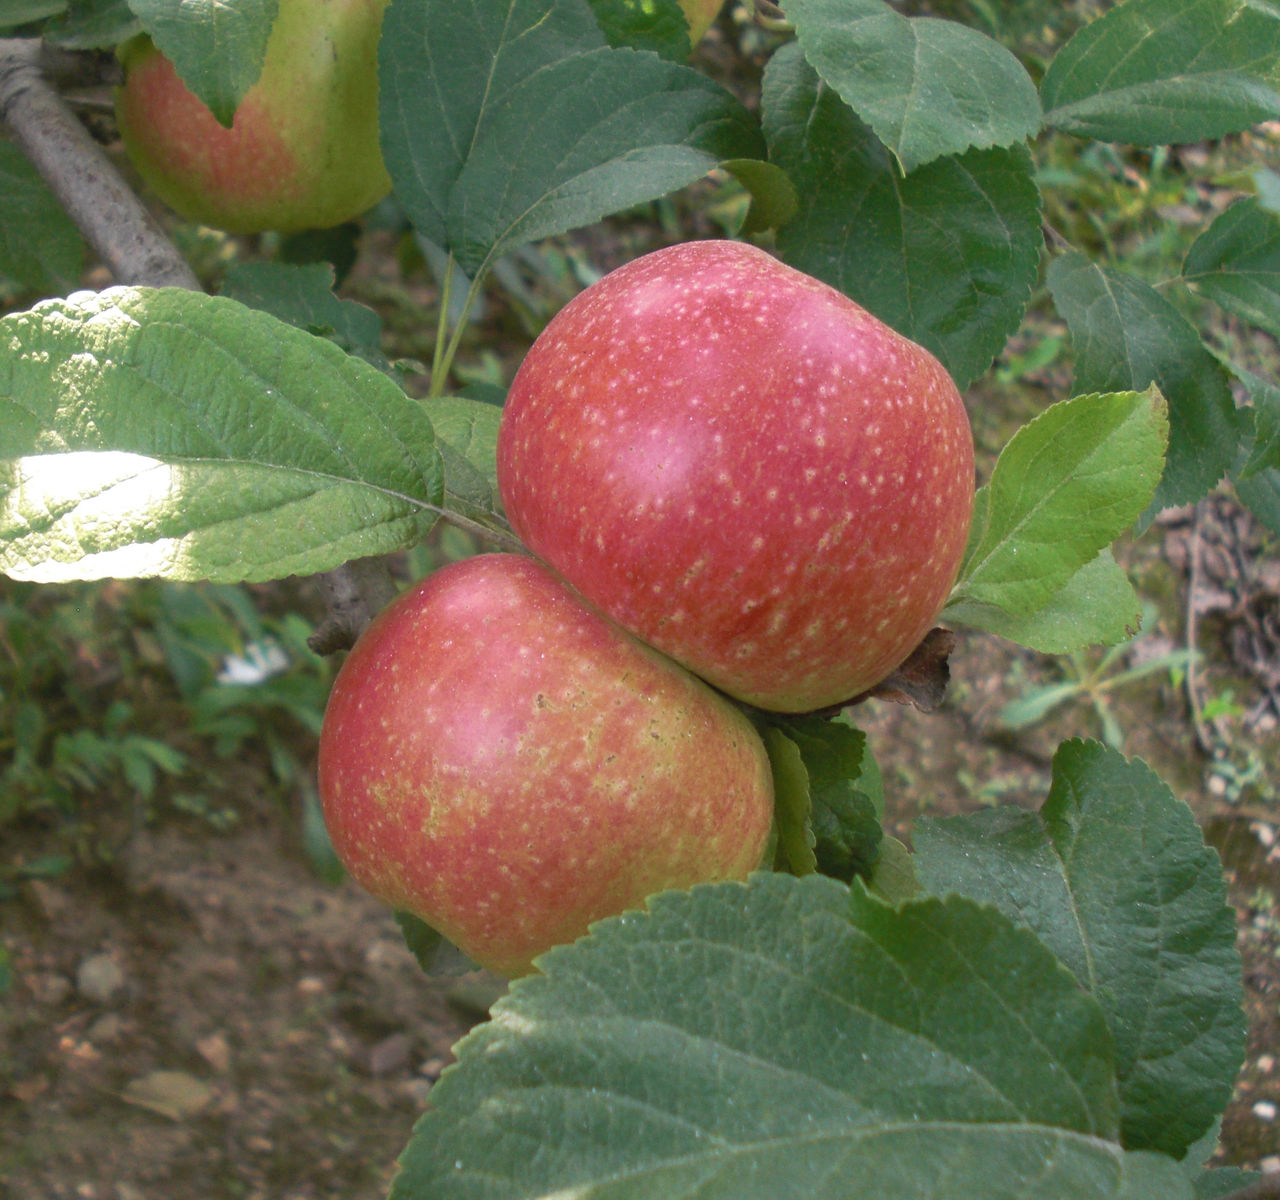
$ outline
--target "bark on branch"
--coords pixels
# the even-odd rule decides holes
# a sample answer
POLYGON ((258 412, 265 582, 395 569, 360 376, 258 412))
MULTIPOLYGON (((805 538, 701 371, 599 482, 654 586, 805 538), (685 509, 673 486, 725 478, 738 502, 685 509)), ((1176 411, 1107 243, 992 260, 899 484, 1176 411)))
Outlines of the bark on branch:
POLYGON ((197 277, 97 143, 48 82, 42 71, 42 42, 34 39, 0 39, 0 119, 85 237, 119 283, 153 286, 174 286, 199 290, 197 277))

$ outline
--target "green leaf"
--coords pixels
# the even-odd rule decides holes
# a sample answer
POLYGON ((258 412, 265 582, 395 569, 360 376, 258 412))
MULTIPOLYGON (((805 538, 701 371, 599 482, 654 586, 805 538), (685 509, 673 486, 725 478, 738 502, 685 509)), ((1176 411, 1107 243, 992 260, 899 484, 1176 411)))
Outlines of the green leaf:
POLYGON ((1142 391, 1155 382, 1169 405, 1169 445, 1165 471, 1144 520, 1164 507, 1198 501, 1222 478, 1234 459, 1241 430, 1225 369, 1203 344, 1197 331, 1171 303, 1144 282, 1124 273, 1096 265, 1074 252, 1051 262, 1047 279, 1056 307, 1069 326, 1075 354, 1074 391, 1142 391))
POLYGON ((1192 1185, 1179 1163, 1163 1154, 1146 1151, 1136 1151, 1125 1154, 1123 1179, 1117 1200, 1195 1200, 1192 1185))
POLYGON ((778 232, 778 248, 788 263, 831 284, 940 358, 961 388, 985 371, 1023 317, 1037 279, 1040 245, 1040 211, 1031 158, 1023 148, 982 150, 935 161, 902 179, 885 149, 834 92, 823 85, 793 43, 774 54, 766 68, 762 96, 763 121, 771 159, 789 173, 800 197, 799 214, 778 232))
POLYGON ((1237 478, 1246 478, 1270 469, 1280 469, 1280 387, 1251 373, 1237 367, 1232 371, 1248 391, 1253 422, 1253 437, 1246 461, 1239 469, 1237 478))
POLYGON ((959 600, 947 606, 946 620, 976 627, 1047 654, 1065 654, 1093 645, 1115 645, 1133 635, 1140 625, 1141 603, 1124 570, 1116 563, 1109 550, 1104 550, 1074 573, 1044 606, 1029 615, 1008 612, 988 603, 959 600))
POLYGON ((142 29, 127 0, 91 0, 87 4, 82 1, 70 5, 68 9, 43 28, 42 36, 48 41, 69 50, 108 49, 117 46, 137 34, 142 29))
POLYGON ((37 22, 66 10, 68 0, 0 0, 0 30, 5 30, 37 22))
POLYGON ((229 128, 242 97, 259 78, 265 59, 267 42, 278 11, 279 0, 185 0, 176 6, 171 0, 130 0, 131 8, 159 50, 170 59, 183 83, 207 106, 222 125, 229 128))
POLYGON ((956 892, 992 905, 1033 930, 1102 1005, 1115 1041, 1125 1146, 1182 1156, 1226 1105, 1244 1049, 1241 966, 1218 856, 1204 842, 1190 809, 1140 760, 1131 761, 1096 742, 1065 742, 1055 755, 1051 792, 1040 814, 1005 807, 941 821, 922 820, 915 829, 916 869, 923 884, 934 892, 956 892))
POLYGON ((1194 1200, 1221 1200, 1264 1179, 1263 1173, 1232 1167, 1226 1167, 1203 1171, 1194 1178, 1194 1200))
POLYGON ((764 145, 754 118, 729 92, 699 72, 641 52, 604 47, 549 65, 511 90, 506 105, 487 118, 451 191, 446 219, 447 241, 464 271, 475 276, 494 257, 521 244, 578 228, 631 205, 656 198, 698 180, 722 161, 764 156, 764 145))
POLYGON ((728 92, 700 73, 646 53, 607 47, 585 0, 514 0, 494 6, 442 0, 430 5, 399 5, 387 10, 380 50, 382 81, 380 104, 384 155, 400 201, 421 234, 454 252, 462 269, 473 277, 498 255, 522 243, 557 234, 694 182, 723 160, 763 157, 763 144, 753 118, 728 92))
POLYGON ((774 827, 777 839, 776 866, 795 875, 808 875, 818 870, 814 848, 815 839, 811 823, 811 801, 809 776, 798 746, 781 727, 771 725, 762 729, 762 738, 770 761, 775 801, 774 827))
POLYGON ((1239 498, 1270 531, 1280 536, 1280 468, 1266 468, 1246 478, 1240 478, 1235 481, 1235 489, 1239 498))
POLYGON ((393 3, 385 13, 379 50, 381 139, 385 162, 404 212, 421 234, 442 247, 448 244, 446 219, 452 188, 487 121, 509 105, 510 92, 523 81, 556 61, 606 45, 604 37, 585 0, 509 0, 473 5, 460 0, 435 0, 430 4, 393 3))
POLYGON ((914 870, 914 857, 904 843, 893 837, 885 837, 881 845, 880 853, 872 869, 867 885, 871 894, 888 903, 896 905, 908 900, 920 897, 924 892, 914 870))
POLYGON ((1070 133, 1104 141, 1157 145, 1215 139, 1280 115, 1280 9, 1270 0, 1128 0, 1079 30, 1052 61, 1040 88, 1046 123, 1070 133))
POLYGON ((786 719, 781 726, 789 740, 798 748, 807 774, 809 795, 809 821, 813 836, 817 870, 848 883, 856 875, 868 872, 877 859, 883 835, 875 801, 861 786, 867 735, 840 720, 801 716, 786 719))
POLYGON ((41 295, 64 294, 77 286, 86 249, 77 228, 21 150, 10 142, 0 140, 0 211, 5 215, 0 227, 0 274, 41 295))
POLYGON ((1183 265, 1183 275, 1196 290, 1232 313, 1276 336, 1280 336, 1280 214, 1262 206, 1255 197, 1238 201, 1222 212, 1191 246, 1183 265))
POLYGON ((1076 397, 1053 405, 1017 432, 1002 451, 975 510, 975 522, 952 599, 972 618, 982 605, 1022 618, 1038 613, 1060 596, 1063 587, 1141 514, 1159 477, 1166 435, 1165 403, 1153 388, 1144 393, 1124 392, 1076 397))
POLYGON ((958 898, 914 900, 894 909, 825 877, 759 874, 747 884, 710 885, 658 895, 641 911, 598 923, 587 938, 543 956, 540 974, 517 981, 483 1024, 456 1047, 458 1062, 442 1076, 404 1154, 391 1194, 394 1200, 485 1200, 562 1196, 582 1200, 694 1197, 704 1200, 846 1200, 852 1193, 889 1200, 1073 1199, 1117 1196, 1124 1176, 1123 1154, 1115 1143, 1115 1098, 1108 1037, 1100 1010, 1038 940, 995 911, 958 898))
POLYGON ((377 313, 356 301, 339 299, 334 293, 335 271, 331 263, 292 264, 277 262, 245 262, 232 265, 224 279, 221 294, 248 306, 267 312, 281 320, 321 337, 328 337, 348 352, 356 354, 377 366, 385 367, 386 361, 380 350, 382 323, 377 313))
POLYGON ((799 198, 790 177, 775 164, 754 159, 731 159, 721 164, 722 168, 736 179, 751 195, 751 203, 739 234, 747 235, 781 227, 793 219, 799 208, 799 198))
POLYGON ((872 129, 906 175, 929 161, 975 148, 1012 145, 1034 136, 1040 125, 1041 113, 1035 86, 1017 59, 1005 48, 979 31, 951 21, 900 15, 881 0, 789 0, 785 8, 805 57, 821 78, 872 129))
POLYGON ((610 46, 649 50, 673 61, 687 61, 691 52, 689 23, 678 0, 588 0, 610 46))
POLYGON ((394 917, 402 933, 407 947, 413 955, 424 972, 430 972, 436 964, 436 959, 443 942, 442 936, 435 930, 414 914, 404 911, 395 911, 394 917))
POLYGON ((328 569, 354 557, 390 551, 416 540, 431 526, 442 497, 440 460, 428 418, 388 377, 331 344, 227 299, 176 289, 117 288, 49 302, 0 320, 0 443, 9 459, 0 468, 0 571, 40 581, 158 574, 177 579, 258 580, 328 569))
POLYGON ((444 506, 472 519, 487 523, 501 508, 496 475, 496 444, 502 410, 491 404, 461 396, 447 396, 422 401, 433 426, 442 457, 444 472, 444 506))

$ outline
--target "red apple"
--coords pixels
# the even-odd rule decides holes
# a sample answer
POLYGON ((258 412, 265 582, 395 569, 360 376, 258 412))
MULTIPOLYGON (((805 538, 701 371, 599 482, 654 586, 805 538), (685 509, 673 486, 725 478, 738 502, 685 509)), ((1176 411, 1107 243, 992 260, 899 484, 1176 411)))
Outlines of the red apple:
POLYGON ((953 382, 939 361, 836 290, 743 243, 703 240, 656 251, 619 268, 572 300, 539 335, 514 379, 498 436, 498 480, 507 515, 523 541, 609 617, 729 694, 765 709, 798 712, 844 703, 889 675, 923 639, 947 598, 964 550, 974 495, 973 443, 965 409, 953 382))
POLYGON ((761 862, 772 821, 772 781, 762 741, 741 710, 591 609, 548 569, 521 555, 493 553, 444 567, 392 603, 359 639, 334 682, 319 745, 319 785, 325 820, 338 856, 359 884, 394 907, 419 915, 480 963, 507 974, 524 973, 537 953, 582 935, 592 921, 639 905, 652 893, 704 881, 742 879, 761 862))
POLYGON ((245 93, 229 130, 184 85, 171 62, 143 35, 120 48, 126 81, 116 95, 116 115, 126 151, 143 180, 183 217, 231 232, 294 231, 338 225, 371 207, 391 190, 378 141, 377 49, 385 0, 281 0, 259 81, 245 93))

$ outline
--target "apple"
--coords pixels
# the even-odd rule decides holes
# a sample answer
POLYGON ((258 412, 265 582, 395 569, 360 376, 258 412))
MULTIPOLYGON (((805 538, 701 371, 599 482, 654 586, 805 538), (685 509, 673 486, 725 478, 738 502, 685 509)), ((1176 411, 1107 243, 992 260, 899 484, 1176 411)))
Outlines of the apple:
POLYGON ((923 639, 946 601, 966 544, 975 487, 972 435, 961 396, 940 362, 839 292, 747 244, 701 240, 658 250, 619 267, 569 302, 538 336, 514 378, 499 430, 497 476, 507 516, 525 544, 613 620, 730 695, 767 710, 803 712, 846 703, 887 677, 923 639))
POLYGON ((245 93, 229 130, 186 88, 172 64, 144 34, 119 49, 126 80, 116 95, 116 116, 126 152, 146 184, 181 216, 228 232, 296 231, 335 226, 365 211, 388 193, 391 186, 378 143, 377 48, 386 0, 281 0, 259 80, 245 93))
POLYGON ((337 855, 357 882, 390 905, 421 917, 479 963, 509 976, 525 973, 539 952, 581 936, 596 919, 638 906, 652 893, 706 881, 742 879, 761 863, 772 822, 772 782, 763 742, 741 710, 589 607, 546 567, 521 554, 488 554, 446 566, 392 602, 357 641, 334 682, 319 742, 319 787, 324 817, 337 855))

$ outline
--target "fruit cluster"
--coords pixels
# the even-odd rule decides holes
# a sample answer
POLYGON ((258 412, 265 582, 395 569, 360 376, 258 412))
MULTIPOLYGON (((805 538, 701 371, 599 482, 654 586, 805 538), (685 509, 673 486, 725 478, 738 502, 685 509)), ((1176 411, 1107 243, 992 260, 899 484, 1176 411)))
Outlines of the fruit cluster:
POLYGON ((791 714, 842 704, 888 676, 922 640, 946 600, 965 547, 974 493, 973 445, 962 398, 938 361, 835 290, 742 243, 705 240, 657 250, 615 271, 568 303, 535 342, 513 381, 498 437, 498 482, 507 517, 533 556, 488 554, 445 567, 394 602, 358 641, 337 677, 321 734, 319 769, 324 814, 339 857, 370 892, 432 924, 480 963, 511 975, 528 971, 536 955, 662 889, 743 877, 762 863, 772 824, 772 783, 764 744, 741 705, 791 714))

